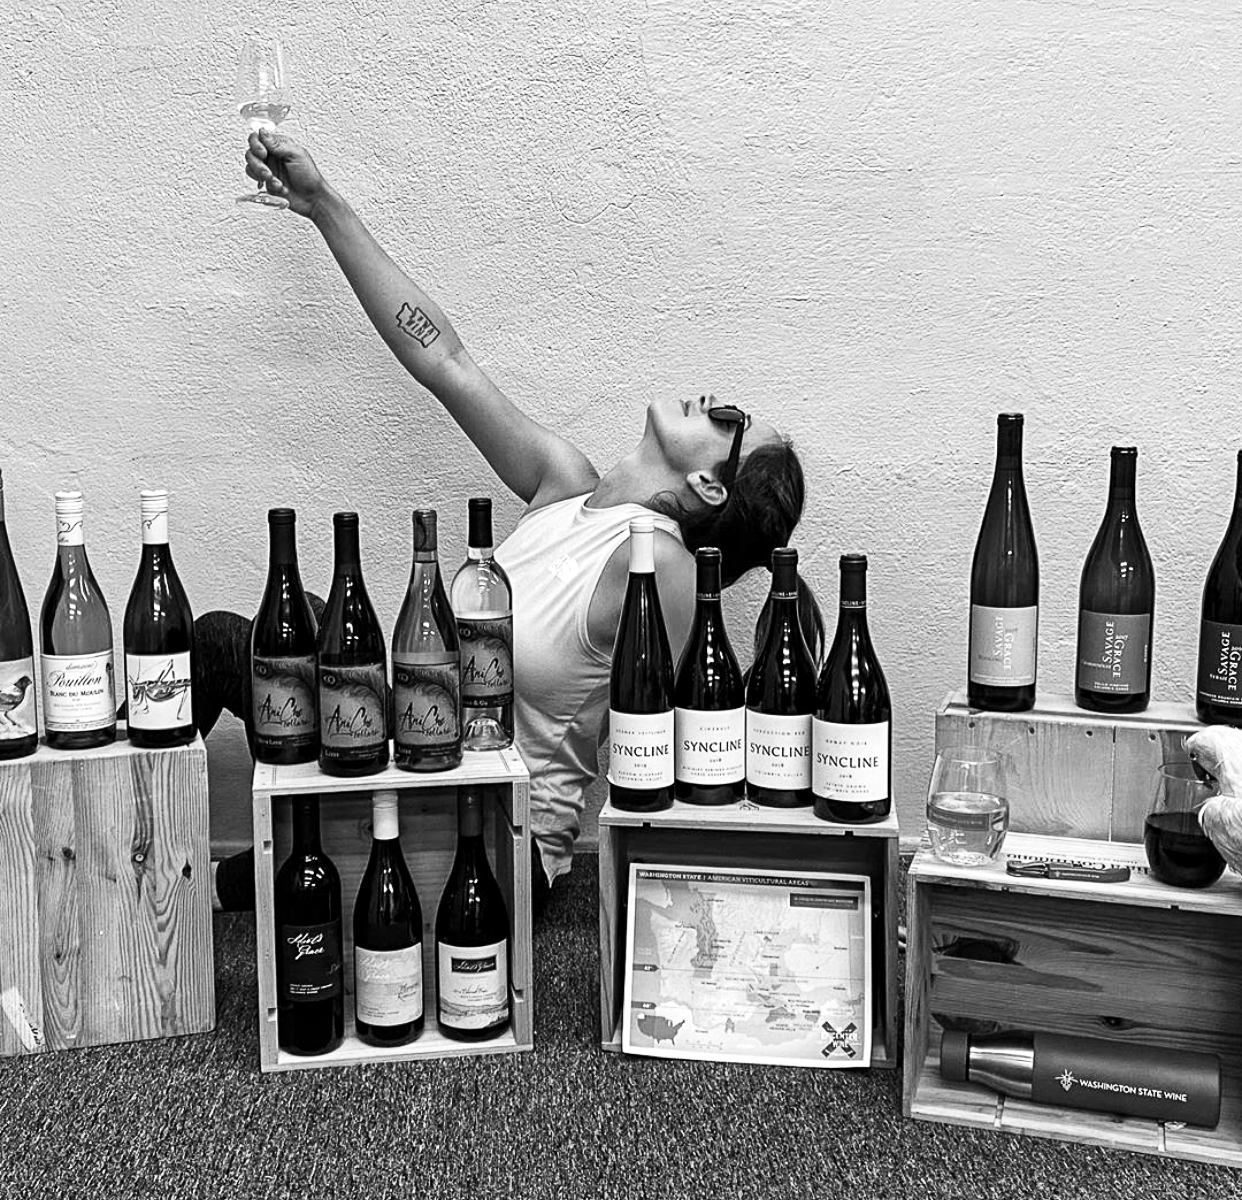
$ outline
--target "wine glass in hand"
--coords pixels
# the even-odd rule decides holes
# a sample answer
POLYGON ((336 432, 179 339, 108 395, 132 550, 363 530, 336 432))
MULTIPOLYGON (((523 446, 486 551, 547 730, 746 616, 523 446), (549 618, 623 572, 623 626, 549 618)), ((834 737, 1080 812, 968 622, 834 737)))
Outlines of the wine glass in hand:
MULTIPOLYGON (((261 36, 247 37, 241 51, 237 74, 236 99, 241 117, 252 133, 263 129, 272 130, 287 116, 291 103, 284 49, 279 39, 261 36)), ((236 202, 252 212, 260 208, 284 209, 288 207, 288 199, 269 194, 260 183, 258 190, 237 197, 236 202)))

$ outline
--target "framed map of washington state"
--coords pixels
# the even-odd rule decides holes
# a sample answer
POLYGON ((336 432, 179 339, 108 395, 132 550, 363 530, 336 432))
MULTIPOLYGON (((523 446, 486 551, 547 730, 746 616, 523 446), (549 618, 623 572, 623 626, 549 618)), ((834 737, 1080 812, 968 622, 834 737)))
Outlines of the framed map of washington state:
POLYGON ((829 1068, 870 1066, 872 1042, 870 880, 861 875, 712 868, 635 862, 630 865, 622 1036, 623 1052, 664 1057, 829 1068))

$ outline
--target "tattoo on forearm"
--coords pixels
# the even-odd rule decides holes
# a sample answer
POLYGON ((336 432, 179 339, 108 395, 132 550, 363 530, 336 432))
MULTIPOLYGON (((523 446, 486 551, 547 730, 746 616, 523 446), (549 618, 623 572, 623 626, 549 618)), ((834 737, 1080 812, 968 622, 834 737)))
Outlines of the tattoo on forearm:
POLYGON ((439 336, 440 330, 420 308, 411 306, 407 301, 401 307, 396 316, 397 325, 409 336, 425 347, 429 347, 439 336))

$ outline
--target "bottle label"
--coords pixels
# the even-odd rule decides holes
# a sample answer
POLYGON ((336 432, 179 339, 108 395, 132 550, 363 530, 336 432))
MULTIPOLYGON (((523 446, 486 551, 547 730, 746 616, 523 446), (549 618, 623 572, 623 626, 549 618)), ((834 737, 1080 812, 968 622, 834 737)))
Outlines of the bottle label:
POLYGON ((423 990, 422 947, 421 943, 408 948, 386 951, 355 948, 355 1010, 357 1019, 371 1025, 386 1026, 403 1024, 417 1020, 423 1015, 423 990))
POLYGON ((33 658, 27 657, 0 661, 0 741, 25 738, 37 732, 33 658))
POLYGON ((675 778, 680 782, 703 785, 720 785, 732 783, 745 778, 745 707, 738 707, 730 710, 709 711, 683 708, 675 708, 675 778))
POLYGON ((812 779, 811 746, 811 715, 789 716, 765 714, 746 708, 746 776, 748 783, 763 787, 797 790, 810 788, 812 779))
POLYGON ((253 729, 256 740, 277 744, 282 747, 295 747, 316 744, 318 724, 315 702, 315 675, 316 659, 312 656, 298 657, 271 657, 255 656, 252 660, 251 680, 253 729))
POLYGON ((812 724, 813 764, 812 769, 812 790, 814 795, 837 801, 866 803, 888 799, 890 792, 890 721, 853 724, 824 721, 814 718, 812 724))
POLYGON ((193 723, 191 655, 187 652, 155 655, 126 654, 127 722, 130 727, 146 730, 167 730, 186 726, 193 723))
POLYGON ((296 1002, 310 1002, 333 998, 342 993, 342 936, 339 922, 311 926, 284 925, 280 927, 284 999, 296 1002))
POLYGON ((383 663, 375 663, 357 666, 320 666, 318 674, 321 747, 347 760, 350 751, 368 756, 387 741, 386 706, 386 685, 383 663))
POLYGON ((1034 684, 1036 674, 1038 606, 1011 608, 971 605, 971 637, 969 677, 972 682, 986 686, 1018 687, 1034 684))
POLYGON ((109 649, 101 653, 75 656, 41 655, 44 718, 47 731, 60 733, 85 732, 104 728, 116 722, 113 651, 109 649))
POLYGON ((460 739, 460 672, 458 655, 448 654, 393 659, 395 721, 394 738, 396 746, 420 753, 432 753, 452 750, 460 739))
POLYGON ((1147 687, 1148 651, 1151 628, 1151 614, 1109 614, 1081 610, 1079 618, 1078 642, 1077 687, 1090 691, 1119 695, 1130 695, 1144 692, 1147 687))
POLYGON ((461 654, 461 702, 464 708, 485 707, 498 707, 511 703, 513 696, 513 669, 512 658, 513 624, 510 616, 483 618, 459 617, 457 621, 461 654))
POLYGON ((674 780, 674 710, 659 713, 637 714, 609 709, 609 766, 607 777, 609 783, 622 788, 652 789, 671 786, 674 780))
POLYGON ((1204 620, 1201 624, 1197 694, 1199 700, 1242 710, 1242 625, 1204 620))
POLYGON ((476 947, 457 947, 445 942, 438 943, 439 987, 439 1019, 455 1029, 478 1030, 497 1024, 509 1017, 509 998, 507 940, 476 947))

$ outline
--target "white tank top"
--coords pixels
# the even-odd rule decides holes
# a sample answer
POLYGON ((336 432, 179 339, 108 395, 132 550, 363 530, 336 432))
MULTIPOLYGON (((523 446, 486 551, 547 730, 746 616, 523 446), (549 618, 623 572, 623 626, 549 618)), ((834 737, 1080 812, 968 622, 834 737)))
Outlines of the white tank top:
POLYGON ((584 805, 584 791, 598 773, 598 744, 608 705, 612 645, 597 649, 588 638, 588 610, 602 572, 614 551, 627 540, 629 523, 634 517, 654 518, 656 527, 682 539, 676 522, 641 505, 628 503, 604 508, 586 508, 587 496, 576 496, 527 513, 495 553, 512 582, 514 611, 515 743, 530 773, 532 834, 537 838, 549 879, 568 871, 584 805))

